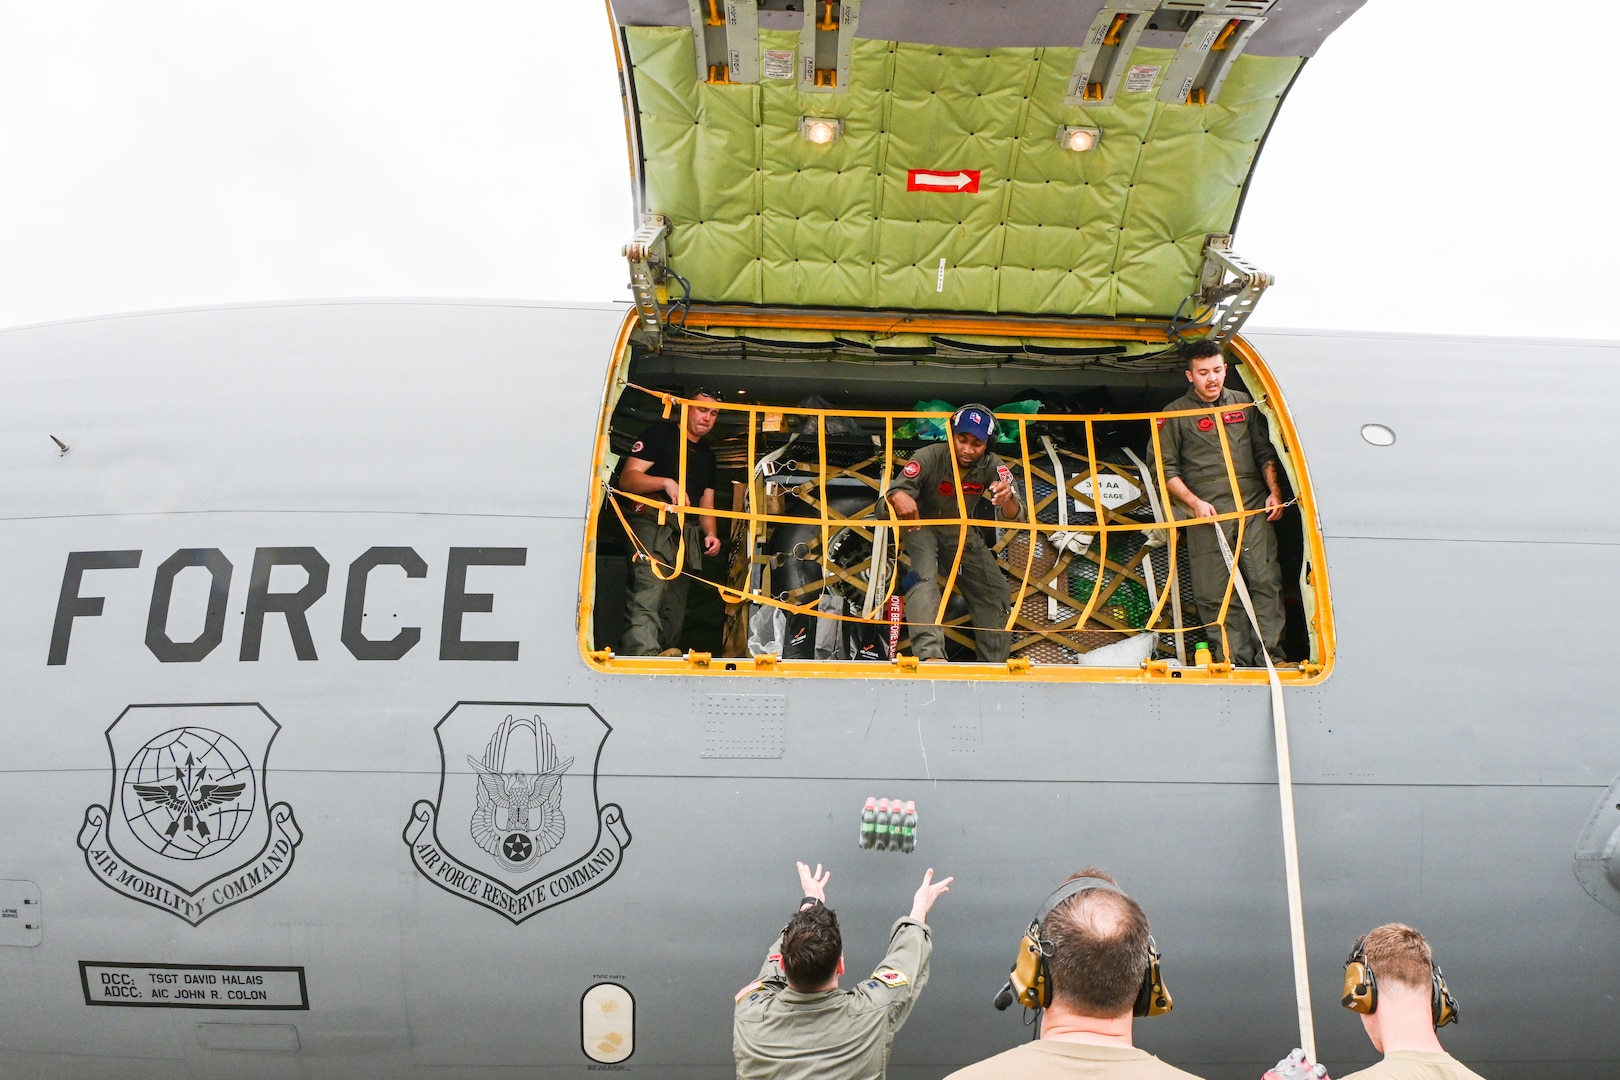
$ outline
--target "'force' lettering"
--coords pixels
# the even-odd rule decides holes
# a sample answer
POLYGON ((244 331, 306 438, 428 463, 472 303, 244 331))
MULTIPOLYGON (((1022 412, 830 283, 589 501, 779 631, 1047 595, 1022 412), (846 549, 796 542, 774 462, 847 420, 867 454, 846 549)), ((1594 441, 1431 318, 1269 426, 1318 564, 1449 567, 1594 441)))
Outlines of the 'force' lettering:
MULTIPOLYGON (((144 636, 147 649, 162 663, 200 663, 223 642, 234 566, 219 548, 186 548, 175 551, 155 569, 144 636), (199 568, 208 574, 207 597, 196 638, 176 642, 170 631, 178 577, 199 568)), ((294 652, 299 661, 318 659, 308 613, 327 590, 331 564, 317 549, 308 546, 256 548, 243 608, 239 660, 250 663, 260 660, 266 615, 284 615, 294 652), (306 580, 293 591, 272 591, 270 578, 276 566, 301 567, 306 580)), ((440 660, 517 661, 519 641, 467 640, 463 634, 466 614, 494 612, 494 593, 468 591, 467 572, 473 566, 526 566, 527 548, 466 547, 449 549, 442 610, 440 660)), ((418 644, 423 634, 419 626, 404 626, 389 640, 365 636, 366 599, 373 569, 385 566, 400 567, 407 579, 426 578, 429 564, 410 546, 378 546, 369 549, 349 565, 340 639, 351 655, 360 660, 398 660, 418 644)), ((75 619, 102 617, 108 597, 83 594, 86 571, 140 568, 143 552, 138 550, 68 552, 51 631, 47 666, 66 665, 75 619)), ((198 625, 194 590, 183 589, 178 625, 186 629, 198 625)))

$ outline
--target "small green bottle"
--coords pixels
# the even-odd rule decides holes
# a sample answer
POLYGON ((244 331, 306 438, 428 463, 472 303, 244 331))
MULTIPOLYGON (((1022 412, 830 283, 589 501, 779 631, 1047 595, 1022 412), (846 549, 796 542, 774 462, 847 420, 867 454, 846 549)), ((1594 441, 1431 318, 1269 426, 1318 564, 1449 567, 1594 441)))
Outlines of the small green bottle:
POLYGON ((859 846, 863 849, 869 849, 875 847, 876 835, 876 802, 875 797, 867 797, 861 816, 859 839, 859 846))

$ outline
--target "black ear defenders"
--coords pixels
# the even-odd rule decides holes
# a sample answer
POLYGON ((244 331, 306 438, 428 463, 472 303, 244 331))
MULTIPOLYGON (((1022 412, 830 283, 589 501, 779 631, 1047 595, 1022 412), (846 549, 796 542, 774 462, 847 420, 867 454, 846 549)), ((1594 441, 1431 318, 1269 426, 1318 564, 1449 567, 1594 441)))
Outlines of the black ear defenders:
POLYGON ((950 429, 954 433, 962 417, 969 412, 979 412, 989 424, 989 435, 987 442, 993 444, 1000 438, 1000 426, 991 409, 982 403, 973 402, 963 406, 951 415, 950 429))
MULTIPOLYGON (((1341 1004, 1352 1011, 1369 1015, 1376 1011, 1378 994, 1375 974, 1367 963, 1365 953, 1365 936, 1357 939, 1346 962, 1341 1004)), ((1436 1028, 1459 1021, 1459 1009, 1456 1001, 1447 988, 1442 971, 1438 966, 1431 963, 1431 1018, 1436 1028)))
MULTIPOLYGON (((1040 911, 1031 922, 1021 943, 1007 982, 993 1001, 997 1010, 1004 1010, 1016 1001, 1026 1009, 1045 1009, 1051 1004, 1052 996, 1048 958, 1052 953, 1052 943, 1044 938, 1043 921, 1055 907, 1086 889, 1101 888, 1124 894, 1117 886, 1100 878, 1083 877, 1067 881, 1046 898, 1040 911)), ((1159 1016, 1172 1010, 1173 1002, 1164 985, 1156 944, 1150 934, 1146 969, 1133 1008, 1133 1017, 1159 1016)))

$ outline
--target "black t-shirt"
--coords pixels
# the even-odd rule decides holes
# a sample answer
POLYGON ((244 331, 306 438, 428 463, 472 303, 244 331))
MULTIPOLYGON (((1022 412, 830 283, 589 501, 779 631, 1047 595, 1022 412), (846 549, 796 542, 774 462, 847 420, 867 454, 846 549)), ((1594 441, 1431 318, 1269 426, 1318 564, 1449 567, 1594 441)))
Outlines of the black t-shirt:
MULTIPOLYGON (((625 463, 632 457, 650 462, 646 474, 654 477, 677 478, 679 473, 681 432, 679 425, 672 422, 659 422, 649 426, 632 446, 619 467, 615 479, 622 474, 625 463)), ((690 505, 699 506, 703 492, 714 487, 717 465, 713 451, 701 443, 688 442, 686 450, 686 492, 690 505)), ((628 508, 644 506, 632 502, 628 508)))

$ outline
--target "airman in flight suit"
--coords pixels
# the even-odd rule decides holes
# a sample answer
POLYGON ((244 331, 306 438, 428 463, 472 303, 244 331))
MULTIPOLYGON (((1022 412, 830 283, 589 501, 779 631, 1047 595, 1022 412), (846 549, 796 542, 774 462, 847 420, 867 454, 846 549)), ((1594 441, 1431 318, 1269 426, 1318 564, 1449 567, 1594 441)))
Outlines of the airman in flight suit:
MULTIPOLYGON (((1020 521, 1024 513, 1014 483, 999 479, 1004 460, 986 449, 995 427, 992 414, 981 406, 967 406, 952 416, 952 440, 919 448, 890 484, 886 497, 901 521, 967 517, 981 498, 990 500, 997 520, 1020 521)), ((912 525, 903 527, 902 546, 918 582, 904 594, 913 652, 920 659, 945 658, 943 627, 933 623, 940 609, 941 591, 937 578, 948 573, 964 530, 958 525, 912 525)), ((967 527, 956 583, 970 607, 978 661, 1003 664, 1010 654, 1011 635, 1003 629, 1012 602, 1008 581, 976 527, 967 527)))
MULTIPOLYGON (((1215 415, 1164 417, 1156 420, 1166 486, 1177 505, 1177 519, 1205 517, 1237 510, 1220 435, 1224 429, 1243 509, 1267 511, 1246 517, 1239 551, 1237 519, 1220 522, 1254 605, 1263 640, 1257 640, 1235 590, 1228 607, 1225 628, 1235 666, 1264 666, 1261 646, 1278 661, 1285 621, 1275 535, 1271 523, 1281 518, 1284 504, 1278 479, 1279 457, 1269 437, 1268 424, 1248 394, 1224 388, 1226 368, 1220 346, 1203 340, 1190 348, 1187 364, 1188 393, 1164 406, 1164 412, 1221 406, 1215 415)), ((1218 619, 1230 576, 1212 524, 1181 527, 1185 551, 1190 563, 1196 609, 1216 660, 1223 658, 1218 619)))
POLYGON ((836 916, 825 904, 825 886, 831 875, 818 866, 813 874, 803 862, 797 864, 804 895, 798 910, 772 946, 757 978, 735 994, 734 1051, 738 1080, 870 1080, 884 1076, 893 1039, 907 1019, 927 979, 932 945, 926 915, 954 878, 935 883, 930 868, 915 895, 911 912, 893 925, 887 953, 872 975, 847 991, 838 988, 838 978, 844 971, 841 938, 836 916))

